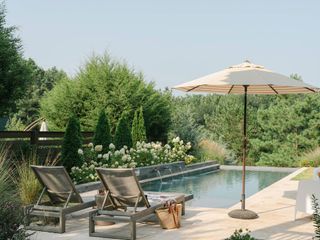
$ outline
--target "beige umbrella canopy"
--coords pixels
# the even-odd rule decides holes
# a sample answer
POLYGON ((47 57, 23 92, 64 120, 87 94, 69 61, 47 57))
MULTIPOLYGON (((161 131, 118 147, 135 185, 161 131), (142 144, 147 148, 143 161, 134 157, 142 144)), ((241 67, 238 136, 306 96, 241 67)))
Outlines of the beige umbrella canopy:
POLYGON ((317 91, 315 87, 305 83, 271 71, 260 65, 253 64, 246 60, 244 63, 232 66, 223 70, 180 85, 176 86, 173 88, 187 92, 207 92, 225 94, 241 94, 245 92, 244 86, 248 85, 247 92, 249 94, 281 94, 304 93, 308 93, 317 91))
POLYGON ((232 66, 221 71, 202 77, 198 79, 175 86, 174 89, 181 90, 187 92, 201 92, 223 94, 244 94, 244 116, 243 139, 243 148, 242 167, 243 165, 242 179, 241 209, 232 211, 228 214, 233 218, 250 219, 258 217, 257 214, 245 208, 245 176, 246 164, 247 142, 247 135, 246 130, 247 124, 247 94, 283 94, 306 93, 313 93, 318 92, 318 88, 297 80, 285 76, 281 74, 275 73, 267 69, 260 65, 253 64, 246 60, 244 63, 232 66))

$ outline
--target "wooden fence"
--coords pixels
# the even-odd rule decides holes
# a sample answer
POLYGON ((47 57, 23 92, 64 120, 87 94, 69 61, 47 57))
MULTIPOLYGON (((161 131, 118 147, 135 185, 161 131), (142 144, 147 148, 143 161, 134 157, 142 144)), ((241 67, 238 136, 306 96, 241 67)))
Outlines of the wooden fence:
MULTIPOLYGON (((38 149, 38 154, 39 152, 40 157, 43 157, 49 153, 47 152, 56 153, 60 152, 61 144, 62 146, 63 139, 65 132, 41 132, 37 130, 31 131, 0 131, 0 144, 6 144, 10 145, 14 150, 22 146, 29 145, 38 149)), ((83 139, 83 143, 86 144, 92 141, 94 133, 92 132, 81 132, 83 139)))

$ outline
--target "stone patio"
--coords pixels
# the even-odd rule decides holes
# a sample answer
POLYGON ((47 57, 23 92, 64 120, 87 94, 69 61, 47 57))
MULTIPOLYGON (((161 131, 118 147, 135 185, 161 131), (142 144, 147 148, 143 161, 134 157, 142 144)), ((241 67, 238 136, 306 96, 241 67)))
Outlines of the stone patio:
MULTIPOLYGON (((138 224, 137 229, 137 239, 164 239, 168 240, 187 239, 213 239, 217 240, 224 239, 232 234, 236 228, 250 229, 253 236, 259 239, 286 240, 311 240, 314 235, 314 228, 310 216, 306 216, 301 213, 297 215, 298 220, 294 221, 294 216, 295 196, 298 185, 298 181, 289 180, 294 176, 304 170, 302 168, 266 188, 247 199, 246 205, 248 209, 256 211, 259 215, 259 218, 254 220, 239 220, 228 217, 227 213, 232 209, 240 207, 239 203, 229 209, 213 208, 188 207, 186 214, 183 218, 182 228, 173 230, 162 230, 159 225, 150 225, 138 224)), ((106 239, 104 238, 89 238, 88 233, 88 222, 87 213, 85 212, 73 216, 71 220, 67 221, 67 232, 63 234, 59 234, 36 232, 31 239, 44 240, 70 240, 99 239, 106 239)), ((97 230, 115 231, 123 235, 127 230, 126 225, 118 224, 110 226, 102 227, 97 227, 97 230)), ((94 191, 89 194, 95 194, 94 191)))

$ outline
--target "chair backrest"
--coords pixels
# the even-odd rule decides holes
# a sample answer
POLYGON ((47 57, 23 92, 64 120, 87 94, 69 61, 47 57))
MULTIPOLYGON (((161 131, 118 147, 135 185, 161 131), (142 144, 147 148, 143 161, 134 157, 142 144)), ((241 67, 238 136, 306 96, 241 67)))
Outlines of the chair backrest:
POLYGON ((35 174, 37 178, 46 190, 47 193, 52 203, 63 203, 69 200, 70 202, 77 203, 84 203, 81 197, 77 191, 74 185, 67 172, 63 166, 40 166, 30 165, 35 174), (72 193, 71 197, 69 198, 70 193, 72 193))
POLYGON ((110 200, 116 207, 151 207, 143 191, 133 168, 126 169, 102 168, 96 168, 97 173, 103 184, 108 194, 109 194, 110 200))

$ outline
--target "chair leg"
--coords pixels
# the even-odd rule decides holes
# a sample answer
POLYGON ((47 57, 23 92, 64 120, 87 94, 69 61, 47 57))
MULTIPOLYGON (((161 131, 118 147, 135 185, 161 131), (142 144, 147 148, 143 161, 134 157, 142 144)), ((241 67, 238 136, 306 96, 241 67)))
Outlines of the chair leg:
POLYGON ((90 212, 89 215, 89 236, 93 236, 92 235, 95 231, 95 226, 94 215, 96 215, 96 212, 90 212))
POLYGON ((30 217, 29 213, 30 211, 30 207, 26 206, 25 208, 24 206, 24 223, 25 227, 29 226, 30 222, 30 217))
POLYGON ((182 206, 182 216, 186 215, 185 214, 185 201, 183 201, 181 202, 182 206))
POLYGON ((136 240, 136 221, 131 221, 130 224, 131 234, 130 232, 131 236, 131 240, 136 240))
POLYGON ((65 227, 66 223, 66 216, 64 212, 62 211, 60 212, 59 223, 59 231, 60 233, 64 233, 65 231, 66 225, 65 227))

